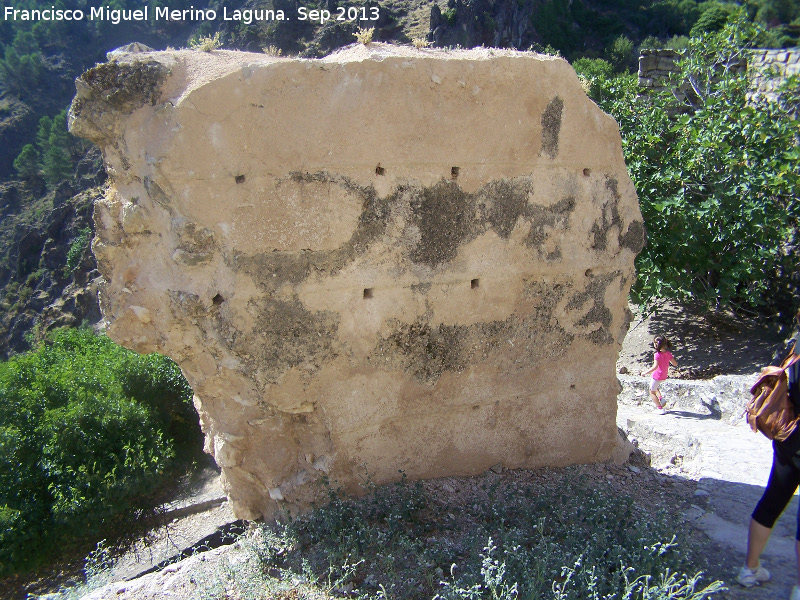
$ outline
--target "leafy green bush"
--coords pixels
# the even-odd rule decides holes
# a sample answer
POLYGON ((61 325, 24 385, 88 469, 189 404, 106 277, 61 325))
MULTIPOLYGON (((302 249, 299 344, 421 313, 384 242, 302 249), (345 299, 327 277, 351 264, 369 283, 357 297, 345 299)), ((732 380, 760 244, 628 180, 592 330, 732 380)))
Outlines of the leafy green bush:
POLYGON ((106 531, 118 515, 147 505, 147 499, 165 479, 179 446, 193 445, 198 438, 187 434, 187 428, 174 427, 173 420, 191 421, 191 391, 174 363, 161 356, 140 356, 123 349, 104 336, 95 336, 89 328, 57 330, 35 350, 0 364, 0 548, 0 575, 36 566, 56 553, 59 547, 88 541, 106 531), (182 439, 170 434, 176 430, 184 434, 182 439))
POLYGON ((764 33, 739 13, 721 31, 692 39, 680 65, 682 71, 671 87, 684 87, 693 101, 693 106, 678 103, 670 90, 660 95, 640 95, 634 76, 592 80, 591 96, 619 122, 627 165, 638 193, 649 243, 636 259, 637 279, 633 288, 634 301, 647 303, 662 298, 701 302, 711 308, 730 305, 755 308, 789 302, 788 276, 797 269, 793 248, 797 245, 800 208, 795 196, 800 184, 800 149, 797 142, 796 108, 800 103, 800 86, 796 77, 784 82, 773 99, 751 95, 751 83, 746 74, 731 68, 764 33))
POLYGON ((66 273, 70 274, 79 266, 84 254, 90 243, 91 239, 91 228, 83 228, 78 234, 72 242, 67 253, 65 268, 66 273))
POLYGON ((734 8, 729 5, 717 3, 710 3, 706 9, 700 16, 691 29, 690 34, 694 38, 707 34, 719 31, 724 28, 734 8))

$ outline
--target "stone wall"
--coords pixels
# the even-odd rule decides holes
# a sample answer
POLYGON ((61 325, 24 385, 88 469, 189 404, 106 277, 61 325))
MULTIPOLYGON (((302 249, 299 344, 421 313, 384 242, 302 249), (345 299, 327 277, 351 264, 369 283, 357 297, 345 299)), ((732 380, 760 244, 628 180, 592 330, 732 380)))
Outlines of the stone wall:
POLYGON ((748 59, 750 67, 756 71, 756 88, 760 91, 768 94, 773 92, 781 80, 792 75, 800 75, 800 48, 785 50, 753 50, 748 59), (763 75, 772 70, 777 77, 768 78, 763 75))
POLYGON ((270 517, 279 509, 302 510, 326 497, 320 477, 355 494, 365 477, 373 481, 475 474, 497 465, 516 468, 608 460, 617 445, 615 362, 628 324, 627 297, 645 235, 635 191, 625 169, 617 124, 586 97, 569 63, 553 57, 499 50, 439 51, 372 44, 355 46, 320 60, 300 60, 223 51, 124 54, 83 74, 70 113, 71 130, 102 147, 111 185, 95 209, 97 236, 92 246, 104 279, 101 302, 110 337, 137 352, 163 352, 178 362, 193 388, 208 450, 221 467, 224 486, 239 518, 270 517))
MULTIPOLYGON (((756 90, 767 94, 774 91, 775 87, 781 79, 793 75, 800 74, 800 49, 778 50, 757 49, 749 52, 747 58, 734 66, 734 70, 751 69, 754 73, 754 86, 756 90), (767 78, 764 73, 773 72, 777 78, 767 78)), ((655 91, 662 91, 667 87, 670 77, 679 73, 676 63, 682 54, 672 50, 642 50, 639 59, 638 81, 642 88, 655 91)), ((685 84, 675 91, 676 98, 681 102, 685 100, 689 84, 685 84)))

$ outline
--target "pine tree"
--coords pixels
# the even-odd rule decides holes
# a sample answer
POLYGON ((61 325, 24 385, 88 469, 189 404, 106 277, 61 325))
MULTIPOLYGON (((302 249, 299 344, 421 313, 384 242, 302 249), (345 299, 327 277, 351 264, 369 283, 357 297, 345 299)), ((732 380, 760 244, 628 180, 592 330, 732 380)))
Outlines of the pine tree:
POLYGON ((72 177, 72 165, 68 154, 63 148, 56 146, 51 146, 44 157, 43 166, 43 172, 45 180, 49 185, 54 186, 61 180, 72 177))
POLYGON ((46 154, 49 149, 49 139, 51 132, 53 121, 49 116, 43 116, 39 121, 36 137, 37 144, 42 154, 46 154))
POLYGON ((29 180, 33 179, 39 176, 40 172, 39 157, 38 153, 32 144, 28 144, 23 147, 21 152, 14 161, 13 165, 18 174, 22 179, 29 180))
POLYGON ((72 152, 72 135, 67 131, 66 118, 66 111, 60 111, 53 119, 48 140, 48 149, 56 147, 61 149, 65 152, 67 156, 71 156, 72 152))

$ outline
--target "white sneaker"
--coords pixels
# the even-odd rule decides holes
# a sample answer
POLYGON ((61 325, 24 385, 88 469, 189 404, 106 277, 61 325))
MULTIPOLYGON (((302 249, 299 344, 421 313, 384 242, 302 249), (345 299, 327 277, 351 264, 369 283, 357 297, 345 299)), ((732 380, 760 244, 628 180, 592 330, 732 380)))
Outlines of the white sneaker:
POLYGON ((790 596, 790 600, 800 600, 800 586, 795 585, 792 590, 792 592, 790 596))
POLYGON ((661 415, 665 415, 666 414, 666 410, 662 407, 663 408, 657 408, 653 410, 653 413, 661 415))
MULTIPOLYGON (((771 576, 769 572, 759 564, 759 566, 754 570, 749 569, 746 565, 741 568, 737 578, 737 582, 744 587, 751 587, 770 580, 771 576)), ((800 600, 800 591, 799 589, 795 598, 795 592, 793 591, 791 600, 800 600)))

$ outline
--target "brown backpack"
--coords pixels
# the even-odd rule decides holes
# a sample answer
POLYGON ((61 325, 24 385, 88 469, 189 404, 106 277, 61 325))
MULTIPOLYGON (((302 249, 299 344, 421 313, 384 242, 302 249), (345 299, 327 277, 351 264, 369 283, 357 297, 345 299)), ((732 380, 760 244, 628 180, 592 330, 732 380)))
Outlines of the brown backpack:
POLYGON ((749 424, 754 432, 759 431, 772 440, 783 441, 791 435, 797 427, 800 416, 796 412, 788 394, 788 378, 786 372, 790 367, 800 359, 800 355, 795 355, 793 351, 783 362, 780 367, 770 366, 763 368, 758 380, 751 388, 752 397, 745 410, 746 417, 749 424))

